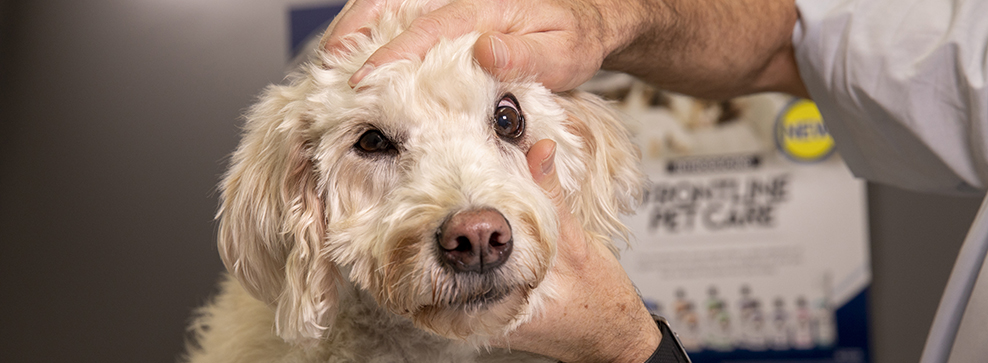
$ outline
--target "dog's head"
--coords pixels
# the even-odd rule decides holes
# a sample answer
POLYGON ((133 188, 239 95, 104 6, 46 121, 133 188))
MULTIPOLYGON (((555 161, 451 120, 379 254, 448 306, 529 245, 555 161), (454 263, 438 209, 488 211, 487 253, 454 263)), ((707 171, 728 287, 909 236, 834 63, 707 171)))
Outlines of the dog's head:
POLYGON ((373 296, 378 304, 393 313, 410 318, 418 326, 445 336, 478 340, 508 332, 537 312, 553 293, 551 273, 558 231, 555 207, 531 177, 525 155, 531 145, 542 138, 556 141, 556 166, 569 208, 583 225, 593 243, 610 243, 608 237, 625 233, 617 214, 629 211, 641 194, 643 180, 638 153, 613 113, 601 100, 583 93, 552 94, 535 82, 499 82, 481 70, 473 59, 471 49, 477 34, 441 42, 422 60, 395 62, 379 67, 353 90, 345 82, 370 53, 400 32, 415 13, 408 9, 384 15, 368 34, 353 34, 353 48, 341 55, 323 54, 292 77, 289 85, 270 87, 248 114, 245 133, 223 183, 219 246, 225 265, 249 293, 276 308, 278 334, 290 342, 319 338, 333 325, 342 291, 351 283, 373 296))

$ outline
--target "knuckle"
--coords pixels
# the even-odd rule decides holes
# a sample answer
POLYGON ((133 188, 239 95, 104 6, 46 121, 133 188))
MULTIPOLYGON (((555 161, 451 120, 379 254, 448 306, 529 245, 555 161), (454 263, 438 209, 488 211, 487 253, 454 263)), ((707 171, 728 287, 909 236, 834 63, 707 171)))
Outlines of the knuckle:
POLYGON ((411 23, 407 31, 417 36, 433 38, 438 38, 441 34, 444 27, 443 22, 438 18, 427 15, 414 19, 411 23))

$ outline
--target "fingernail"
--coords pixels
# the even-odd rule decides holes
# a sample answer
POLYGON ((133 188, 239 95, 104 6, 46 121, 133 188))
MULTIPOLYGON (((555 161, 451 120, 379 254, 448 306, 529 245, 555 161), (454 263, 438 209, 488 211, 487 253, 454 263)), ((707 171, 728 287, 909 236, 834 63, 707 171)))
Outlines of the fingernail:
POLYGON ((556 150, 556 146, 557 145, 553 144, 549 154, 548 154, 546 158, 542 160, 541 164, 542 174, 547 175, 551 173, 554 168, 554 158, 556 150))
POLYGON ((491 36, 491 51, 494 58, 494 68, 502 68, 507 65, 508 59, 507 47, 503 40, 496 36, 491 36))
POLYGON ((368 74, 376 68, 372 64, 365 64, 355 72, 349 79, 347 83, 352 89, 368 74))

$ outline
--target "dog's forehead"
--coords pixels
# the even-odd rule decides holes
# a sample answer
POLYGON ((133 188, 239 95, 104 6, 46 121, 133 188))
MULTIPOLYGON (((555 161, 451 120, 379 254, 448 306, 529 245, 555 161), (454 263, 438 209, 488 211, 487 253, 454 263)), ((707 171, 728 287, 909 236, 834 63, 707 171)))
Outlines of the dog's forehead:
POLYGON ((494 107, 503 86, 480 68, 472 58, 473 36, 466 36, 453 40, 440 42, 421 60, 403 60, 382 66, 357 87, 357 93, 370 92, 375 94, 375 107, 392 121, 425 127, 444 126, 470 119, 486 119, 494 107))

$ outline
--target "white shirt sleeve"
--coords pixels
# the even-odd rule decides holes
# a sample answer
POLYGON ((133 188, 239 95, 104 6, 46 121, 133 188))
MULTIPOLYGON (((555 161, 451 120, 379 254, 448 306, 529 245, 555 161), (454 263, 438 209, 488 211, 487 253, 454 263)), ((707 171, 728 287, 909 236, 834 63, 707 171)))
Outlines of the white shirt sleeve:
POLYGON ((857 176, 914 190, 970 193, 984 190, 988 185, 988 49, 988 0, 796 0, 800 17, 793 36, 797 66, 811 96, 817 104, 843 158, 857 176))

